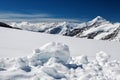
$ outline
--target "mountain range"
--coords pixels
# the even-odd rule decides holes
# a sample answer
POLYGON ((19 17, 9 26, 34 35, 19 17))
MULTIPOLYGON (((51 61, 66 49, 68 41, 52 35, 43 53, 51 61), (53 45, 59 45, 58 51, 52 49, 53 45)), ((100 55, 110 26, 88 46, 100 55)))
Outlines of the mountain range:
POLYGON ((79 23, 71 22, 43 22, 37 23, 21 22, 10 22, 7 24, 3 23, 1 21, 0 26, 4 27, 17 29, 24 30, 32 31, 37 32, 52 34, 56 34, 66 36, 81 38, 93 39, 100 40, 118 41, 120 41, 120 23, 116 22, 117 23, 113 23, 109 21, 108 21, 100 16, 97 16, 97 17, 90 21, 86 22, 79 23), (5 24, 3 25, 1 24, 5 24))

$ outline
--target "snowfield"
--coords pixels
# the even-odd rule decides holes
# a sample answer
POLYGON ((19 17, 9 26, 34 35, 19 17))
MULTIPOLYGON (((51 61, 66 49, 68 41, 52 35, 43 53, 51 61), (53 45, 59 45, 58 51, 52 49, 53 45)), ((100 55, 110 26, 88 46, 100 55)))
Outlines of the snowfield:
POLYGON ((120 43, 118 42, 101 41, 93 40, 82 39, 78 38, 74 38, 57 35, 53 35, 40 33, 25 31, 13 29, 4 28, 0 27, 0 80, 120 80, 120 53, 119 55, 120 49, 120 43))
POLYGON ((53 35, 41 33, 32 32, 19 30, 13 29, 9 29, 0 27, 0 56, 1 58, 6 57, 4 58, 9 57, 7 58, 12 57, 12 58, 15 57, 23 57, 29 55, 32 51, 32 50, 44 45, 45 44, 51 42, 58 42, 67 44, 69 46, 70 50, 72 56, 78 56, 82 54, 84 54, 90 57, 90 58, 95 57, 95 53, 97 53, 101 51, 103 51, 107 53, 113 57, 111 58, 119 59, 120 53, 119 55, 120 49, 120 43, 118 42, 102 41, 92 40, 77 38, 68 37, 57 35, 53 35))
POLYGON ((0 61, 0 80, 120 80, 120 68, 119 70, 120 65, 120 61, 114 60, 109 60, 111 56, 103 52, 100 52, 96 54, 96 58, 93 60, 88 59, 88 57, 84 55, 75 57, 70 56, 70 54, 69 47, 66 45, 61 43, 51 42, 53 43, 49 43, 40 48, 33 50, 33 53, 29 56, 18 58, 1 58, 0 61))

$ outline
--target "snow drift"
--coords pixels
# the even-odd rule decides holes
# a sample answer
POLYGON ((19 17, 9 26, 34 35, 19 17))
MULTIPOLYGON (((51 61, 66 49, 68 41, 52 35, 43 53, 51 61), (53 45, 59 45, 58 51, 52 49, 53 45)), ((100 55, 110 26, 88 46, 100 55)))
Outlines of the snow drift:
POLYGON ((89 60, 87 56, 83 55, 75 57, 70 56, 70 52, 68 46, 64 44, 60 43, 52 42, 53 43, 49 43, 40 48, 33 50, 33 54, 32 54, 29 56, 24 57, 20 58, 13 58, 15 59, 9 58, 1 58, 0 61, 0 80, 120 80, 120 68, 119 70, 120 65, 120 61, 114 60, 110 60, 110 56, 103 52, 100 52, 96 54, 96 58, 93 60, 89 60))

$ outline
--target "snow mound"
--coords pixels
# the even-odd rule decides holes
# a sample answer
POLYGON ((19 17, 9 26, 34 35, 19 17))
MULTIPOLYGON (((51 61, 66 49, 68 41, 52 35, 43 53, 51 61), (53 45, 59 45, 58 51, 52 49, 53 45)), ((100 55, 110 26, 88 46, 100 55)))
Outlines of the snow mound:
POLYGON ((49 43, 38 49, 33 50, 33 55, 28 57, 30 58, 30 59, 33 64, 35 65, 47 62, 50 58, 56 58, 58 62, 60 62, 64 64, 65 62, 66 64, 70 57, 69 49, 67 45, 60 43, 50 42, 52 43, 49 43))
POLYGON ((33 54, 29 56, 25 57, 12 59, 6 58, 4 58, 0 59, 0 80, 120 80, 120 61, 116 60, 110 60, 110 56, 104 52, 102 52, 102 51, 96 54, 96 58, 94 60, 90 60, 87 56, 83 55, 75 57, 70 56, 70 54, 68 46, 64 44, 60 43, 52 42, 53 43, 49 43, 38 49, 33 50, 33 54))

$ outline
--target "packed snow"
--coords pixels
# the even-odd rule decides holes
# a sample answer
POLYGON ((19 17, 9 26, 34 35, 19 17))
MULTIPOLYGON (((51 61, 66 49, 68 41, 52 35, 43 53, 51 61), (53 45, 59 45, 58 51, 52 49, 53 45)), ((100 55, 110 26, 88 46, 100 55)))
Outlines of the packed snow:
POLYGON ((88 59, 88 56, 84 55, 79 56, 75 57, 71 56, 70 53, 69 47, 66 44, 54 42, 50 42, 52 43, 47 43, 47 44, 37 49, 33 50, 32 54, 28 56, 17 58, 1 58, 0 61, 0 80, 120 80, 120 61, 118 60, 110 60, 110 55, 109 55, 102 51, 96 54, 96 57, 92 60, 93 59, 88 59))

